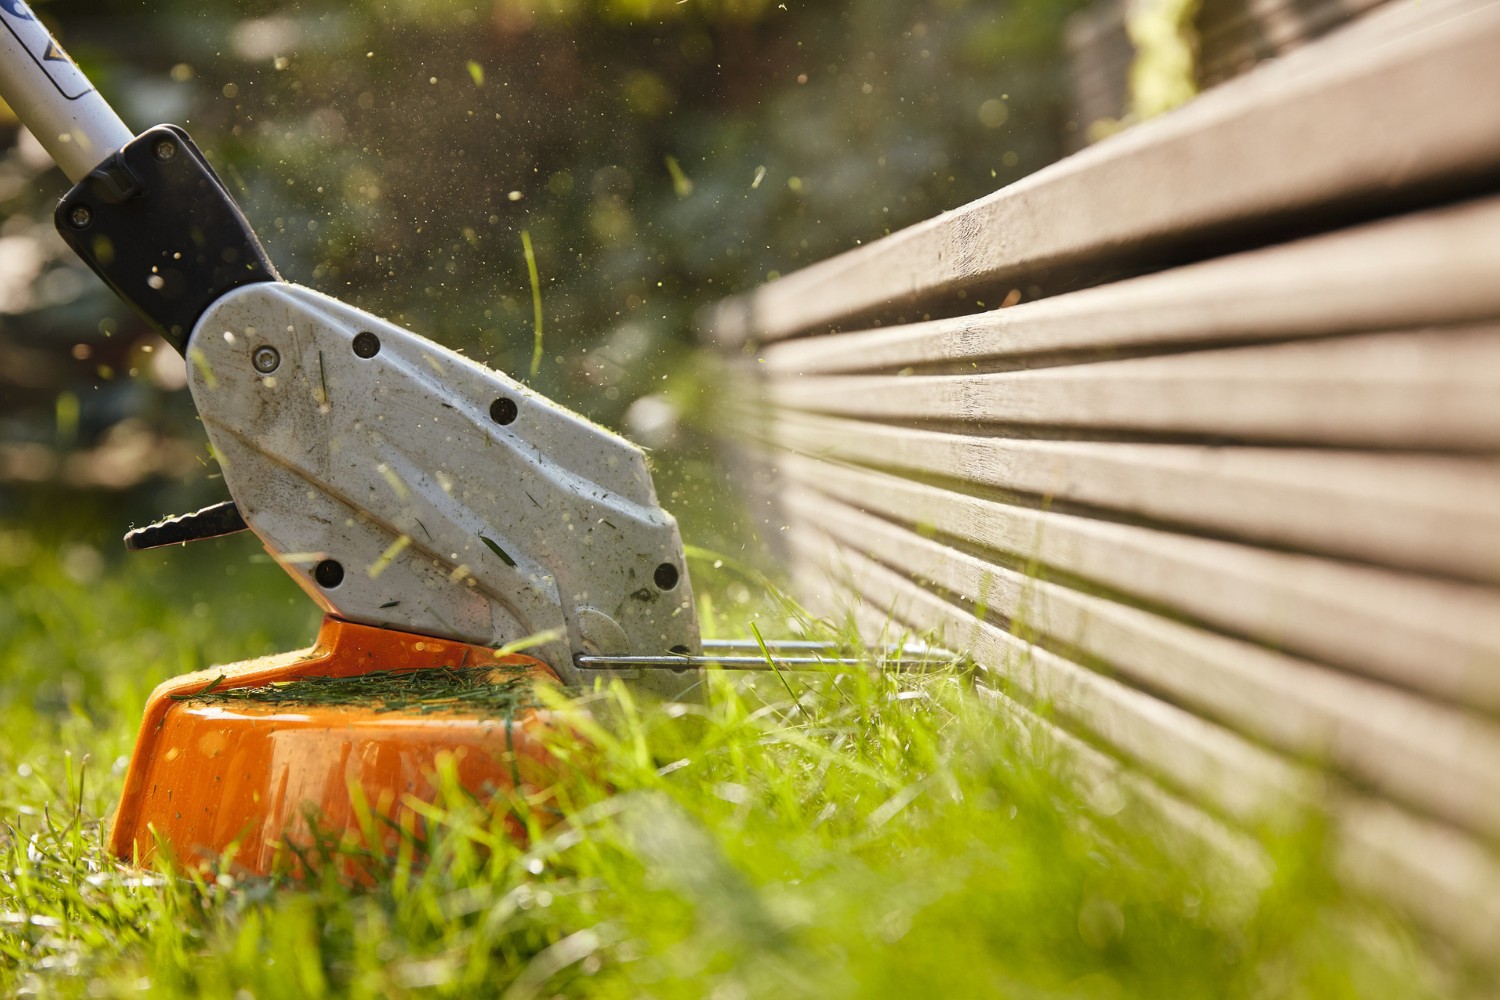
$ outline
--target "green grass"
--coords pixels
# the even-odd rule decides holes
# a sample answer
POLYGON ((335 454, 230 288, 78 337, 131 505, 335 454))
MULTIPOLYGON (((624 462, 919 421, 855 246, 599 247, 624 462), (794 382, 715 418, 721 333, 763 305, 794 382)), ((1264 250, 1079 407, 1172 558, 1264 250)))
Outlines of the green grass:
MULTIPOLYGON (((119 867, 100 847, 146 692, 165 676, 310 642, 317 615, 244 537, 123 560, 11 523, 0 527, 0 814, 0 994, 252 997, 554 996, 653 997, 1410 997, 1451 995, 1464 985, 1424 968, 1421 940, 1378 906, 1347 896, 1325 874, 1316 822, 1267 845, 1269 869, 1233 864, 1157 821, 1126 789, 1076 781, 1051 747, 976 698, 962 672, 896 677, 867 672, 750 680, 712 676, 701 706, 648 706, 618 686, 560 705, 586 740, 558 735, 560 826, 520 809, 533 834, 526 850, 505 835, 506 811, 475 803, 449 782, 444 801, 426 812, 433 851, 426 863, 384 862, 373 885, 354 889, 331 876, 297 887, 221 873, 143 873, 119 867)), ((735 592, 743 579, 713 580, 707 565, 694 567, 700 592, 735 592)), ((786 609, 767 603, 756 620, 765 635, 784 633, 786 609)), ((753 612, 714 622, 744 632, 753 612)))

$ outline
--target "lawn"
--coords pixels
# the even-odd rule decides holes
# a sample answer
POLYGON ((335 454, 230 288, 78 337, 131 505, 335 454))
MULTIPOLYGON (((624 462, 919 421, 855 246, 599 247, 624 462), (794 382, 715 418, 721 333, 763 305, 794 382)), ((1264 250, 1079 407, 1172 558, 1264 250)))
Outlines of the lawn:
MULTIPOLYGON (((1324 872, 1318 825, 1312 817, 1246 854, 1215 850, 1222 833, 1185 833, 1165 823, 1123 780, 1086 778, 1057 747, 978 695, 961 665, 925 676, 865 670, 749 680, 713 673, 700 705, 645 705, 622 686, 553 701, 585 738, 557 736, 559 825, 519 804, 533 836, 523 847, 505 834, 506 809, 475 802, 456 788, 428 812, 432 849, 427 860, 379 862, 370 884, 350 886, 332 874, 297 886, 212 872, 129 870, 101 850, 145 695, 167 675, 308 643, 317 625, 312 607, 246 536, 125 558, 110 540, 118 513, 104 502, 0 521, 0 682, 6 719, 0 735, 0 995, 299 997, 505 996, 716 997, 968 996, 1117 998, 1450 996, 1473 985, 1428 961, 1426 943, 1380 906, 1345 894, 1324 872)), ((754 576, 705 558, 692 567, 717 632, 784 634, 795 612, 754 576)))

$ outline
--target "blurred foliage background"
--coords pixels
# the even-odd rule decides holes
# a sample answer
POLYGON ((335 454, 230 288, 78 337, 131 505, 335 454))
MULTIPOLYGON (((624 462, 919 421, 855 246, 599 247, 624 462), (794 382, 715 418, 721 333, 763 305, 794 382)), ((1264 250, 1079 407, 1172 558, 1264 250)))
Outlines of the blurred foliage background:
MULTIPOLYGON (((988 193, 1061 156, 1070 129, 1060 27, 1078 0, 818 0, 38 0, 32 5, 135 130, 166 120, 185 124, 236 193, 284 275, 384 315, 518 377, 526 377, 533 343, 531 294, 521 240, 525 230, 536 248, 545 318, 544 360, 533 387, 655 449, 664 502, 681 516, 688 541, 737 550, 744 525, 713 499, 719 477, 701 433, 713 386, 694 356, 694 312, 717 299, 988 193)), ((8 114, 0 138, 0 516, 64 510, 87 494, 108 496, 109 531, 222 497, 184 390, 181 361, 64 250, 49 217, 67 182, 8 114)))

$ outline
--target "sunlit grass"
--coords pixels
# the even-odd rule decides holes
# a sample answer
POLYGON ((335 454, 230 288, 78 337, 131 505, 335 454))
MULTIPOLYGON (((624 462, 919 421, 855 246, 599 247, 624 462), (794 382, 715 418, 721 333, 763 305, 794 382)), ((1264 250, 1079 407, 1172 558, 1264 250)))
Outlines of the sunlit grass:
MULTIPOLYGON (((0 994, 202 996, 615 996, 1402 997, 1451 995, 1457 985, 1421 968, 1421 941, 1379 908, 1344 894, 1324 872, 1318 824, 1265 846, 1255 866, 1217 854, 1204 838, 1167 827, 1122 784, 1083 776, 1051 742, 979 698, 961 667, 921 676, 864 670, 753 681, 711 674, 700 705, 650 706, 621 684, 568 701, 543 693, 571 723, 556 735, 556 783, 532 810, 519 804, 530 846, 518 846, 506 826, 512 813, 475 802, 449 780, 443 802, 426 810, 429 856, 375 862, 372 885, 351 888, 335 866, 300 887, 212 872, 143 873, 121 868, 103 853, 102 834, 146 692, 163 676, 310 641, 316 616, 273 564, 251 562, 254 544, 239 538, 119 563, 75 542, 35 537, 13 524, 0 535, 0 682, 7 698, 0 740, 0 994)), ((758 626, 769 635, 785 627, 791 605, 767 602, 758 626)), ((711 560, 697 559, 695 584, 712 596, 711 560)))

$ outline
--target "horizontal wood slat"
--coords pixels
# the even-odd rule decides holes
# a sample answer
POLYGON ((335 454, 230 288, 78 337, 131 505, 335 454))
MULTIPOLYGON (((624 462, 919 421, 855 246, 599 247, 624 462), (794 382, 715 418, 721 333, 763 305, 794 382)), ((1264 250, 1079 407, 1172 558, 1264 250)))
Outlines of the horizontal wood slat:
POLYGON ((1133 444, 992 438, 777 413, 772 427, 774 444, 803 454, 998 489, 1059 504, 1077 505, 1123 517, 1177 526, 1185 530, 1491 583, 1500 580, 1500 464, 1492 459, 1185 445, 1133 444))
POLYGON ((1375 201, 1388 204, 1404 192, 1411 197, 1441 182, 1477 177, 1500 166, 1500 129, 1495 128, 1493 103, 1480 95, 1500 93, 1500 6, 1486 0, 1421 0, 1391 5, 1317 44, 1267 64, 1171 113, 1113 137, 967 206, 770 283, 721 309, 713 325, 721 341, 778 339, 884 309, 907 307, 966 289, 1036 281, 1046 270, 1206 255, 1214 241, 1235 228, 1260 232, 1307 224, 1309 211, 1330 219, 1375 201))
POLYGON ((1362 335, 1321 341, 1221 350, 983 375, 806 377, 773 381, 769 398, 778 406, 849 417, 905 422, 928 421, 959 422, 973 428, 1020 426, 1071 431, 1148 434, 1187 438, 1407 449, 1492 450, 1500 446, 1500 324, 1458 329, 1362 335))
POLYGON ((789 455, 778 459, 787 479, 867 511, 994 553, 997 561, 1045 574, 1060 572, 1111 593, 1266 645, 1404 686, 1453 703, 1500 714, 1500 595, 1491 589, 1119 523, 999 503, 872 471, 789 455))
POLYGON ((1411 215, 988 312, 891 328, 796 339, 767 345, 762 352, 767 372, 782 374, 897 372, 907 368, 1031 367, 1037 357, 1107 358, 1122 351, 1156 350, 1465 323, 1500 317, 1500 240, 1500 197, 1411 215))

